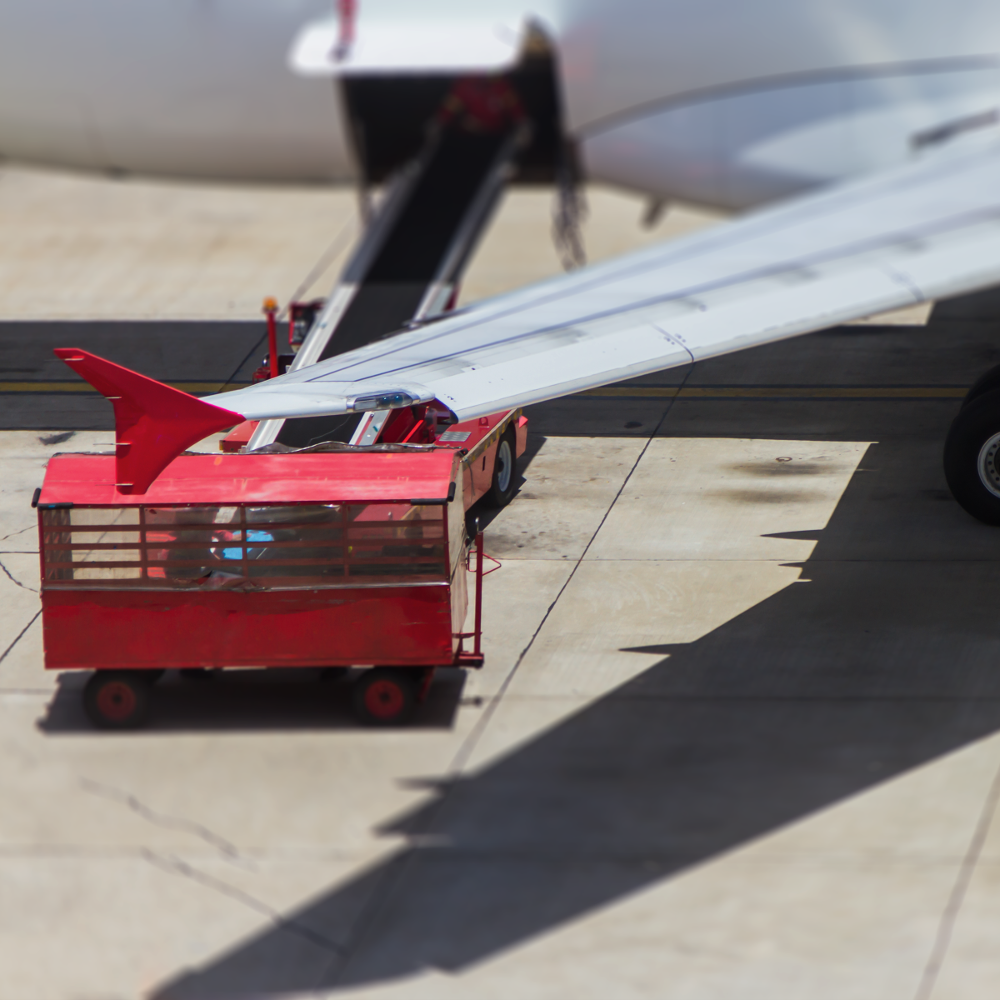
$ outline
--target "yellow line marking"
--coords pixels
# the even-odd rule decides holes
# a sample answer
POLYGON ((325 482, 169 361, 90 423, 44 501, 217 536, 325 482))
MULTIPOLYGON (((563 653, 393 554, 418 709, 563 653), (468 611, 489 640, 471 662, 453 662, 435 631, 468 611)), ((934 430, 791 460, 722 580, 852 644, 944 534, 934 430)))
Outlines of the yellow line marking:
POLYGON ((861 399, 961 399, 966 395, 967 389, 960 387, 907 386, 885 387, 844 387, 822 386, 788 387, 727 386, 721 387, 637 387, 609 387, 583 391, 580 395, 611 398, 620 397, 644 398, 717 399, 831 399, 838 400, 861 399))

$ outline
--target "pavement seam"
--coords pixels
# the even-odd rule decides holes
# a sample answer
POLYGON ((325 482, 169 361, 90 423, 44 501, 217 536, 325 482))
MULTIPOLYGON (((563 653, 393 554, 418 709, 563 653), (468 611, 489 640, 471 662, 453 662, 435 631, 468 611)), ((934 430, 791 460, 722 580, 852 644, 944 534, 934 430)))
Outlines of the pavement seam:
POLYGON ((31 530, 37 530, 37 524, 33 523, 21 529, 19 529, 4 536, 0 537, 0 542, 5 541, 15 536, 31 530))
POLYGON ((955 925, 995 816, 1000 802, 1000 768, 998 768, 988 792, 969 846, 961 863, 957 877, 940 920, 934 943, 913 1000, 930 1000, 948 952, 955 925))
POLYGON ((21 588, 34 593, 40 593, 37 589, 26 586, 15 578, 1 560, 0 562, 0 571, 2 571, 12 583, 21 588))
MULTIPOLYGON (((457 751, 447 772, 453 779, 460 774, 513 680, 515 675, 586 556, 596 538, 648 450, 653 440, 657 437, 675 402, 670 398, 657 424, 647 439, 574 566, 494 696, 490 698, 484 711, 457 751)), ((449 799, 450 785, 446 781, 441 788, 440 798, 426 809, 426 819, 420 828, 409 832, 410 849, 395 858, 390 864, 357 919, 358 933, 350 936, 340 955, 341 966, 335 973, 332 964, 317 984, 317 989, 328 989, 336 984, 354 955, 367 936, 380 911, 402 879, 416 854, 415 841, 433 823, 449 799)), ((680 385, 683 386, 696 367, 693 363, 680 385)))
MULTIPOLYGON (((652 442, 658 435, 670 412, 675 401, 672 397, 668 402, 660 419, 643 446, 601 519, 574 565, 564 584, 560 588, 523 650, 472 730, 458 750, 449 769, 455 775, 461 772, 513 680, 515 675, 559 601, 569 586, 611 513, 647 452, 652 442)), ((680 385, 681 389, 693 373, 695 366, 693 363, 680 385)))
POLYGON ((0 656, 0 663, 2 663, 20 640, 35 622, 41 614, 41 609, 39 609, 21 631, 0 656))

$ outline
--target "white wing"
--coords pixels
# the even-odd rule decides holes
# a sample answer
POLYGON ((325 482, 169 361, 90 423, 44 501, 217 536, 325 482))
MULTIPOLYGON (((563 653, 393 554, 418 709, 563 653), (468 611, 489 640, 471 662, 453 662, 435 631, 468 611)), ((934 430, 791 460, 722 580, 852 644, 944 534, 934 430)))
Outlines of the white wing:
POLYGON ((1000 282, 1000 145, 938 155, 860 182, 814 194, 683 239, 639 251, 481 303, 451 316, 250 388, 215 396, 206 400, 253 418, 317 415, 439 399, 464 420, 820 329, 843 321, 1000 282))

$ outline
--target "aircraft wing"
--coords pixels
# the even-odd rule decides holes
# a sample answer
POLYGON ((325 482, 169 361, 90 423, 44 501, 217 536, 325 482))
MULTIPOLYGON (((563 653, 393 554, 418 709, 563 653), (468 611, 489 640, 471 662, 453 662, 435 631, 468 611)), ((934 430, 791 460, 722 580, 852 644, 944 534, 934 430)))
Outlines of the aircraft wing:
POLYGON ((438 399, 463 420, 821 329, 848 320, 1000 282, 1000 143, 933 156, 858 182, 815 193, 687 237, 634 252, 472 306, 444 318, 252 387, 205 399, 252 419, 341 413, 438 399))
POLYGON ((215 430, 249 419, 309 416, 398 407, 437 399, 465 420, 817 330, 855 318, 1000 283, 1000 143, 939 153, 859 182, 825 190, 676 241, 654 246, 480 303, 446 317, 251 387, 198 400, 75 348, 56 352, 111 400, 115 408, 119 489, 140 494, 178 452, 215 430))

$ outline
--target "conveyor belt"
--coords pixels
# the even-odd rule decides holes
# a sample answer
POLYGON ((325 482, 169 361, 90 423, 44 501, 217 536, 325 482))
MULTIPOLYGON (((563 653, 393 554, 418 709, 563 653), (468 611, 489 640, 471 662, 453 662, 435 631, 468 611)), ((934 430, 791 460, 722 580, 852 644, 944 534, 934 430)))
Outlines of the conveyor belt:
MULTIPOLYGON (((347 265, 293 364, 293 370, 370 343, 405 326, 408 322, 444 310, 499 197, 522 134, 519 126, 500 133, 472 133, 453 128, 440 131, 428 144, 423 153, 398 176, 347 265)), ((251 440, 250 449, 276 441, 299 448, 323 440, 350 441, 360 417, 354 414, 341 417, 324 417, 262 422, 251 440)))

